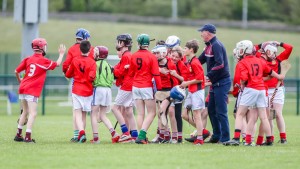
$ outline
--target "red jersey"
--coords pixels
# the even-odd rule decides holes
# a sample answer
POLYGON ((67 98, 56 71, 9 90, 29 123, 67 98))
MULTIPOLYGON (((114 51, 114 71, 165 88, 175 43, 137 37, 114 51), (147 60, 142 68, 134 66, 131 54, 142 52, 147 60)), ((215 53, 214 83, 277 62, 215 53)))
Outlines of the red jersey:
POLYGON ((185 63, 186 62, 184 62, 181 60, 179 60, 176 65, 176 69, 178 74, 184 78, 184 81, 187 81, 187 79, 188 81, 189 71, 185 63))
POLYGON ((65 74, 67 78, 74 78, 73 86, 72 89, 72 93, 76 94, 80 96, 91 96, 93 93, 93 82, 96 76, 96 63, 93 58, 81 56, 79 57, 74 58, 69 68, 65 74))
MULTIPOLYGON (((66 59, 63 63, 62 70, 65 74, 72 61, 75 57, 80 56, 81 56, 80 45, 80 43, 77 43, 75 44, 69 48, 66 58, 66 59)), ((90 49, 89 57, 93 59, 94 59, 94 49, 92 46, 90 49)))
MULTIPOLYGON (((171 89, 171 88, 177 85, 178 85, 178 79, 170 74, 169 73, 166 75, 162 73, 160 73, 160 76, 162 85, 162 89, 172 90, 171 89)), ((159 65, 160 68, 166 68, 168 70, 176 70, 176 66, 168 57, 166 64, 164 65, 159 65)))
MULTIPOLYGON (((281 71, 280 64, 283 60, 287 60, 289 57, 292 51, 293 47, 294 46, 290 46, 292 45, 282 43, 282 46, 285 50, 277 56, 275 60, 271 61, 272 62, 267 61, 267 65, 274 71, 280 74, 281 71)), ((277 82, 278 84, 278 79, 277 79, 273 77, 269 80, 265 81, 265 82, 269 88, 276 88, 277 82)), ((283 84, 284 83, 280 84, 283 85, 283 84)))
POLYGON ((119 86, 121 85, 121 87, 120 89, 127 91, 132 91, 132 87, 133 79, 130 75, 129 77, 129 69, 124 69, 125 65, 130 65, 131 58, 131 54, 130 51, 125 51, 122 56, 120 61, 114 68, 114 75, 117 79, 116 81, 116 85, 119 86))
MULTIPOLYGON (((122 85, 124 77, 123 76, 119 77, 117 77, 114 75, 116 80, 116 84, 114 84, 118 87, 122 85)), ((120 69, 120 62, 114 66, 114 69, 120 69)))
POLYGON ((252 88, 258 90, 265 90, 265 87, 263 79, 263 74, 269 74, 269 76, 272 72, 272 69, 268 66, 267 65, 262 59, 252 55, 247 55, 249 56, 245 56, 241 61, 239 61, 240 64, 241 80, 246 81, 247 81, 247 87, 252 88))
POLYGON ((36 53, 31 56, 26 58, 20 63, 16 69, 16 72, 19 73, 24 70, 25 70, 25 75, 23 79, 20 84, 19 90, 19 94, 26 94, 31 95, 37 97, 39 97, 43 88, 46 77, 46 71, 49 70, 53 70, 57 67, 57 63, 46 58, 41 54, 36 53))
POLYGON ((140 88, 153 87, 152 80, 153 77, 155 80, 157 89, 160 90, 162 87, 159 70, 158 63, 156 57, 149 51, 144 49, 140 49, 132 55, 132 57, 130 67, 130 75, 133 76, 133 86, 136 87, 140 88))
POLYGON ((233 81, 233 88, 232 95, 235 97, 237 97, 239 93, 239 87, 236 86, 236 84, 240 85, 241 83, 240 84, 241 79, 241 75, 240 62, 237 62, 235 69, 235 71, 233 81))
POLYGON ((187 67, 189 71, 189 75, 188 80, 202 80, 202 82, 195 84, 189 85, 188 88, 189 92, 193 93, 199 90, 201 90, 205 88, 205 81, 204 72, 201 64, 199 60, 195 55, 189 62, 188 61, 187 67))

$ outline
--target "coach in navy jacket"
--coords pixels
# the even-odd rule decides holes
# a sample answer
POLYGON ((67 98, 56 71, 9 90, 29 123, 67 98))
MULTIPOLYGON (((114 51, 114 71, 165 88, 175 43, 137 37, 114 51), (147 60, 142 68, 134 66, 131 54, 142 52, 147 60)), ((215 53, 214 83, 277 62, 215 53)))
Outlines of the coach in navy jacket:
POLYGON ((231 84, 228 61, 226 50, 223 44, 217 39, 216 35, 216 27, 211 24, 206 24, 197 31, 201 31, 201 36, 207 46, 199 57, 201 64, 207 63, 207 73, 206 78, 212 82, 212 86, 209 92, 210 96, 208 106, 208 112, 209 116, 213 129, 213 134, 211 138, 207 143, 211 143, 224 142, 230 140, 229 124, 228 119, 228 112, 227 108, 228 94, 231 84))

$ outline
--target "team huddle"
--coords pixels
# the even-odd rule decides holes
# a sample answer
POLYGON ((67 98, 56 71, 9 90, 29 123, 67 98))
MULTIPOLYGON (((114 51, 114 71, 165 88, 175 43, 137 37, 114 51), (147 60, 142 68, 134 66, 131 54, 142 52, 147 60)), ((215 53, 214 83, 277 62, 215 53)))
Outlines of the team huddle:
POLYGON ((36 143, 31 137, 32 128, 37 112, 37 105, 45 80, 47 70, 53 70, 61 64, 63 73, 72 83, 73 123, 74 134, 70 141, 82 143, 87 142, 86 127, 86 113, 90 112, 93 138, 89 141, 96 144, 100 142, 98 127, 100 122, 104 124, 110 132, 112 143, 135 143, 139 144, 158 143, 169 143, 174 144, 183 142, 183 119, 196 129, 190 138, 184 139, 196 145, 202 145, 206 143, 219 143, 225 145, 239 145, 241 135, 243 144, 247 146, 258 145, 273 145, 274 140, 273 119, 276 119, 280 135, 280 143, 287 143, 284 119, 282 115, 284 100, 284 93, 283 80, 289 67, 286 61, 290 55, 293 47, 289 44, 270 41, 257 45, 248 40, 238 42, 234 50, 234 56, 237 61, 233 83, 233 91, 230 91, 231 82, 227 55, 224 45, 216 38, 216 27, 211 24, 206 24, 198 30, 206 46, 200 56, 195 56, 199 49, 199 42, 195 40, 189 40, 182 49, 180 45, 180 39, 173 35, 164 40, 157 41, 156 46, 150 51, 149 47, 151 40, 148 34, 139 34, 137 38, 138 50, 131 54, 133 40, 130 34, 121 34, 116 37, 116 50, 120 60, 118 64, 112 67, 106 60, 109 53, 107 46, 97 46, 93 47, 89 41, 90 33, 85 29, 81 28, 76 31, 76 43, 69 48, 65 61, 62 60, 67 48, 63 45, 58 46, 59 56, 56 62, 45 58, 47 43, 45 39, 37 38, 32 41, 32 47, 34 54, 24 59, 15 70, 16 76, 20 84, 19 97, 22 103, 22 112, 18 122, 17 133, 14 140, 18 142, 36 143), (235 125, 234 138, 230 139, 227 105, 230 92, 236 98, 235 113, 235 125), (157 114, 157 136, 150 142, 147 137, 147 132, 157 114), (111 110, 121 129, 122 134, 118 134, 113 125, 106 115, 111 110), (113 105, 111 87, 115 84, 119 89, 113 105), (256 132, 256 123, 259 116, 260 122, 256 143, 254 143, 254 136, 256 132), (210 132, 206 128, 208 115, 214 131, 210 132), (276 57, 277 47, 282 46, 285 50, 276 57), (25 138, 22 135, 23 125, 27 125, 25 138), (207 74, 205 75, 202 64, 207 64, 207 74), (205 87, 209 87, 209 92, 205 99, 205 87), (25 76, 21 78, 20 73, 25 70, 25 76), (136 108, 136 119, 132 107, 136 108), (205 142, 205 138, 211 138, 205 142))

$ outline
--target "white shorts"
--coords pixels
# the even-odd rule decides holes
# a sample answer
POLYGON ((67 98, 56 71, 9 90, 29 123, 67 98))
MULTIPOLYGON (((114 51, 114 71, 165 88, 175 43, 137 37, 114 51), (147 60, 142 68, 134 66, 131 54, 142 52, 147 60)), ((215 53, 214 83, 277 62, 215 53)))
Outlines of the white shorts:
POLYGON ((34 102, 38 103, 38 97, 30 95, 24 94, 19 94, 19 99, 22 100, 26 100, 28 102, 34 102))
POLYGON ((127 91, 120 89, 118 89, 118 91, 117 95, 115 99, 115 105, 117 105, 127 107, 132 107, 133 105, 133 95, 131 91, 127 91))
MULTIPOLYGON (((284 86, 280 86, 282 87, 279 87, 274 98, 273 103, 284 104, 285 97, 284 93, 285 95, 285 90, 284 86)), ((269 88, 268 91, 268 97, 270 101, 272 97, 275 90, 275 88, 269 88)))
POLYGON ((73 108, 74 110, 81 109, 83 110, 81 111, 91 111, 91 106, 93 95, 85 97, 86 96, 80 96, 73 93, 72 92, 72 96, 73 108))
POLYGON ((153 88, 151 87, 145 88, 141 88, 133 87, 132 91, 133 95, 133 99, 135 100, 137 99, 148 100, 152 100, 154 99, 153 88))
POLYGON ((245 87, 242 93, 239 105, 248 106, 248 107, 257 108, 268 107, 266 96, 266 91, 264 90, 258 90, 251 88, 249 88, 245 87))
POLYGON ((198 91, 193 93, 189 92, 188 93, 188 94, 185 100, 184 107, 186 108, 190 106, 191 106, 192 110, 197 110, 206 108, 205 107, 205 102, 204 97, 205 99, 204 94, 205 96, 204 92, 205 93, 204 89, 198 91))
POLYGON ((112 95, 111 88, 105 87, 95 87, 93 91, 92 104, 92 106, 110 106, 112 101, 112 95))

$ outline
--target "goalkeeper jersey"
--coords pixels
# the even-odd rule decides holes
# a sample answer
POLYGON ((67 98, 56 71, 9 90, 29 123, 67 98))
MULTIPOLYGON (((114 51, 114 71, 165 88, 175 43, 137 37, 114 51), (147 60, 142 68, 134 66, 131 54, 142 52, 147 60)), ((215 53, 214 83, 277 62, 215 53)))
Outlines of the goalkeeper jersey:
POLYGON ((107 62, 106 60, 100 60, 96 61, 97 68, 96 71, 96 78, 93 83, 94 87, 111 87, 113 83, 114 77, 113 73, 112 68, 107 62))

